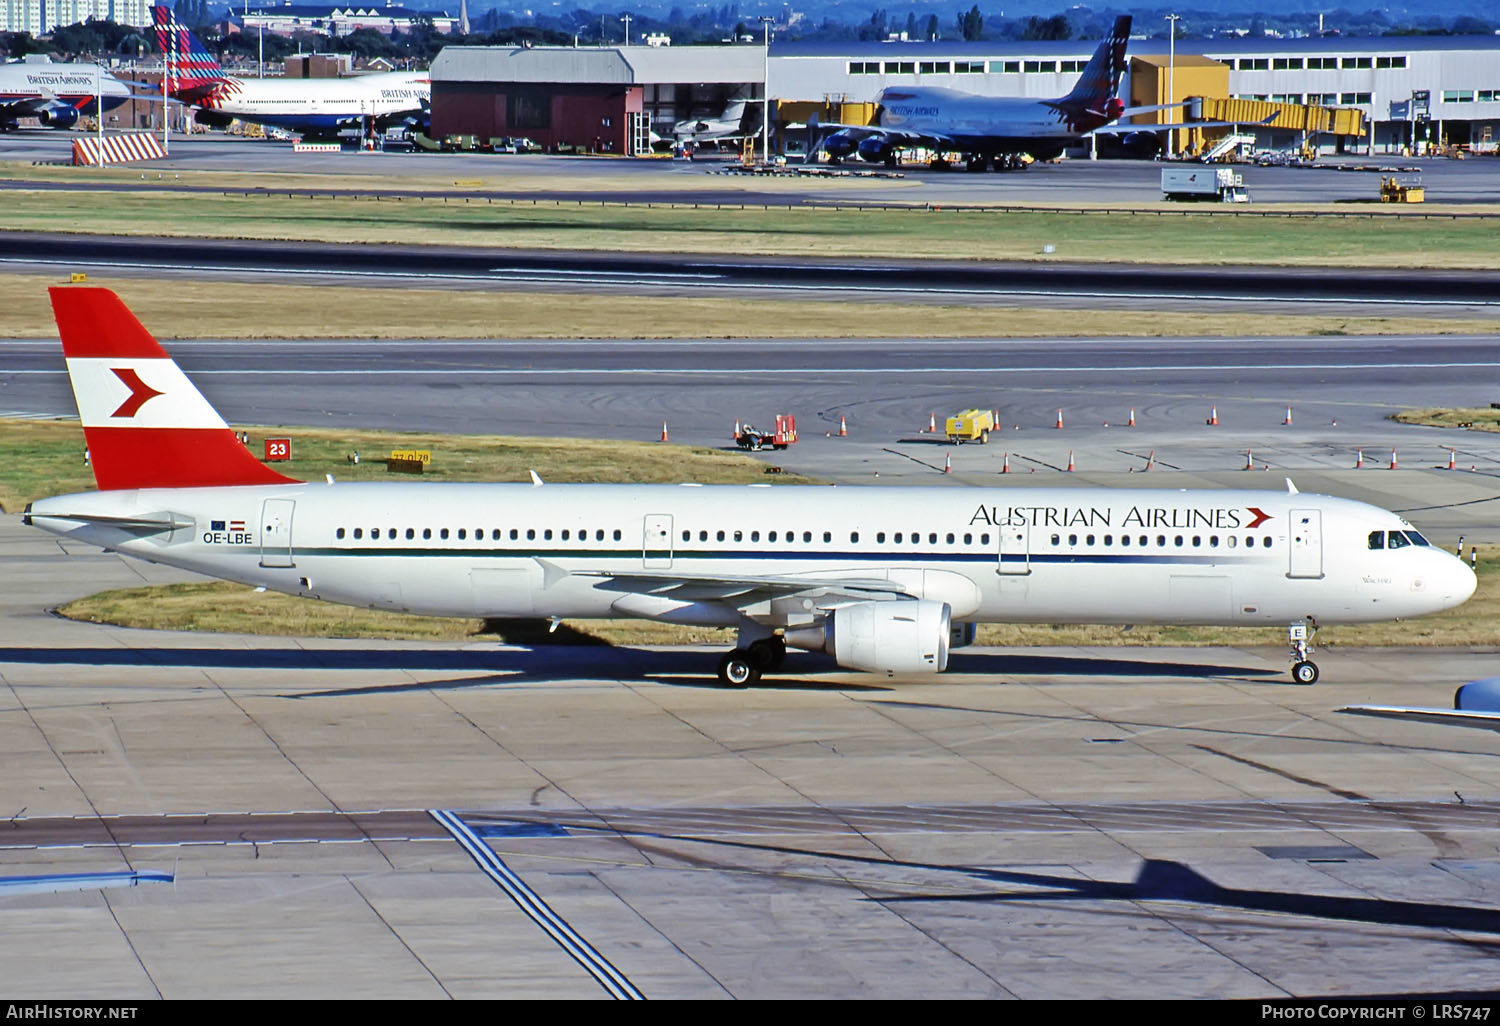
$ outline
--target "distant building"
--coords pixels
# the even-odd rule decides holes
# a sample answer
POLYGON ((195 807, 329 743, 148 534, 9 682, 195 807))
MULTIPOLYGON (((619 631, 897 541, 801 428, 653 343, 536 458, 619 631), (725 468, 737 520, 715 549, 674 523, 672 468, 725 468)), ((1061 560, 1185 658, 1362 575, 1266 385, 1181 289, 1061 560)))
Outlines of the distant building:
POLYGON ((100 20, 110 19, 120 24, 143 28, 151 25, 150 7, 155 0, 0 0, 0 31, 28 32, 35 37, 92 18, 100 20))
MULTIPOLYGON (((459 28, 459 19, 442 10, 417 10, 400 6, 354 5, 337 6, 289 4, 262 6, 260 10, 232 11, 229 21, 230 31, 267 32, 289 37, 302 31, 332 36, 344 36, 362 29, 372 29, 387 36, 396 31, 409 32, 422 23, 430 22, 436 31, 443 34, 452 34, 459 28)), ((1 6, 13 0, 0 0, 1 6)), ((97 3, 108 0, 92 0, 97 3)))

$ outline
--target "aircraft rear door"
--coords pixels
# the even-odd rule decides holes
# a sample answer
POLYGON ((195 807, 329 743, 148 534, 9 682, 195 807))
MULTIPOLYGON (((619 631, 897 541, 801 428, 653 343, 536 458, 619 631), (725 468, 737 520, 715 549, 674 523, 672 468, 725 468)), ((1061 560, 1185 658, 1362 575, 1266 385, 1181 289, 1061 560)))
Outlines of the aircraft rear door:
POLYGON ((260 567, 295 567, 292 550, 292 526, 295 501, 288 499, 268 499, 263 502, 260 537, 261 552, 260 567))
POLYGON ((668 569, 672 566, 673 556, 672 528, 673 520, 672 515, 662 514, 649 514, 644 516, 643 533, 643 569, 668 569))
POLYGON ((1291 523, 1288 576, 1292 578, 1319 578, 1323 577, 1321 534, 1321 511, 1314 509, 1290 510, 1291 523))

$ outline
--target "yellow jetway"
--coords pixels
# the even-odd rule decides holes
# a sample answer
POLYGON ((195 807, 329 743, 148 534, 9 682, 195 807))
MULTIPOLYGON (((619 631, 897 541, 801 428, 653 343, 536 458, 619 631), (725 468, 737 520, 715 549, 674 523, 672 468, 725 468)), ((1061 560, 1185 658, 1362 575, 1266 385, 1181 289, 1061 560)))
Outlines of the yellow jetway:
MULTIPOLYGON (((1309 136, 1321 133, 1358 137, 1364 136, 1368 127, 1363 112, 1357 109, 1229 98, 1229 65, 1193 54, 1178 54, 1173 61, 1164 55, 1132 56, 1130 106, 1153 106, 1171 103, 1187 103, 1184 107, 1170 108, 1132 117, 1131 123, 1146 126, 1184 121, 1225 121, 1252 130, 1274 114, 1266 129, 1309 136)), ((1232 127, 1184 128, 1173 132, 1168 148, 1175 154, 1200 155, 1233 131, 1232 127)))
POLYGON ((820 122, 854 125, 868 125, 874 117, 878 104, 871 102, 852 102, 831 98, 826 98, 820 101, 782 100, 775 101, 776 110, 775 119, 779 124, 806 123, 812 114, 816 113, 820 122))

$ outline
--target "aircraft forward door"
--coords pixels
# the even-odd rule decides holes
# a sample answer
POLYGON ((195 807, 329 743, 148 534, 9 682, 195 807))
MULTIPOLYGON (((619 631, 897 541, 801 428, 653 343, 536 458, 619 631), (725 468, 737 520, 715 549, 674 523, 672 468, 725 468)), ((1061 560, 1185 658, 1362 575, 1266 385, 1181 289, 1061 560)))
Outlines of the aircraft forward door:
POLYGON ((672 528, 673 522, 672 515, 658 514, 649 514, 644 517, 643 532, 643 569, 668 569, 672 566, 673 556, 672 528))
POLYGON ((1294 510, 1290 512, 1291 522, 1288 576, 1292 578, 1319 578, 1323 577, 1321 534, 1321 511, 1313 509, 1294 510))
POLYGON ((263 567, 295 567, 292 546, 292 526, 295 501, 288 499, 268 499, 263 502, 260 536, 261 556, 259 565, 263 567))
POLYGON ((999 535, 997 573, 1006 576, 1027 576, 1031 571, 1029 560, 1029 523, 1001 525, 998 529, 999 535))

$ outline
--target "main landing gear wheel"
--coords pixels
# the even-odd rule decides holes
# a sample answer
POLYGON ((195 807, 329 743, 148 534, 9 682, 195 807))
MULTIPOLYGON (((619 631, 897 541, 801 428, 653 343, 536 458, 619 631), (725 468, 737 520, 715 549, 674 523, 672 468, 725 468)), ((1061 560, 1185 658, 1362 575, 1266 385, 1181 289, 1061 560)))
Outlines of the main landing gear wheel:
POLYGON ((1319 679, 1319 669, 1313 662, 1304 660, 1294 664, 1291 670, 1291 674, 1294 682, 1300 685, 1312 685, 1319 679))
POLYGON ((762 669, 750 653, 742 649, 736 649, 722 656, 718 666, 718 677, 721 684, 731 688, 742 688, 751 686, 760 680, 762 669))

